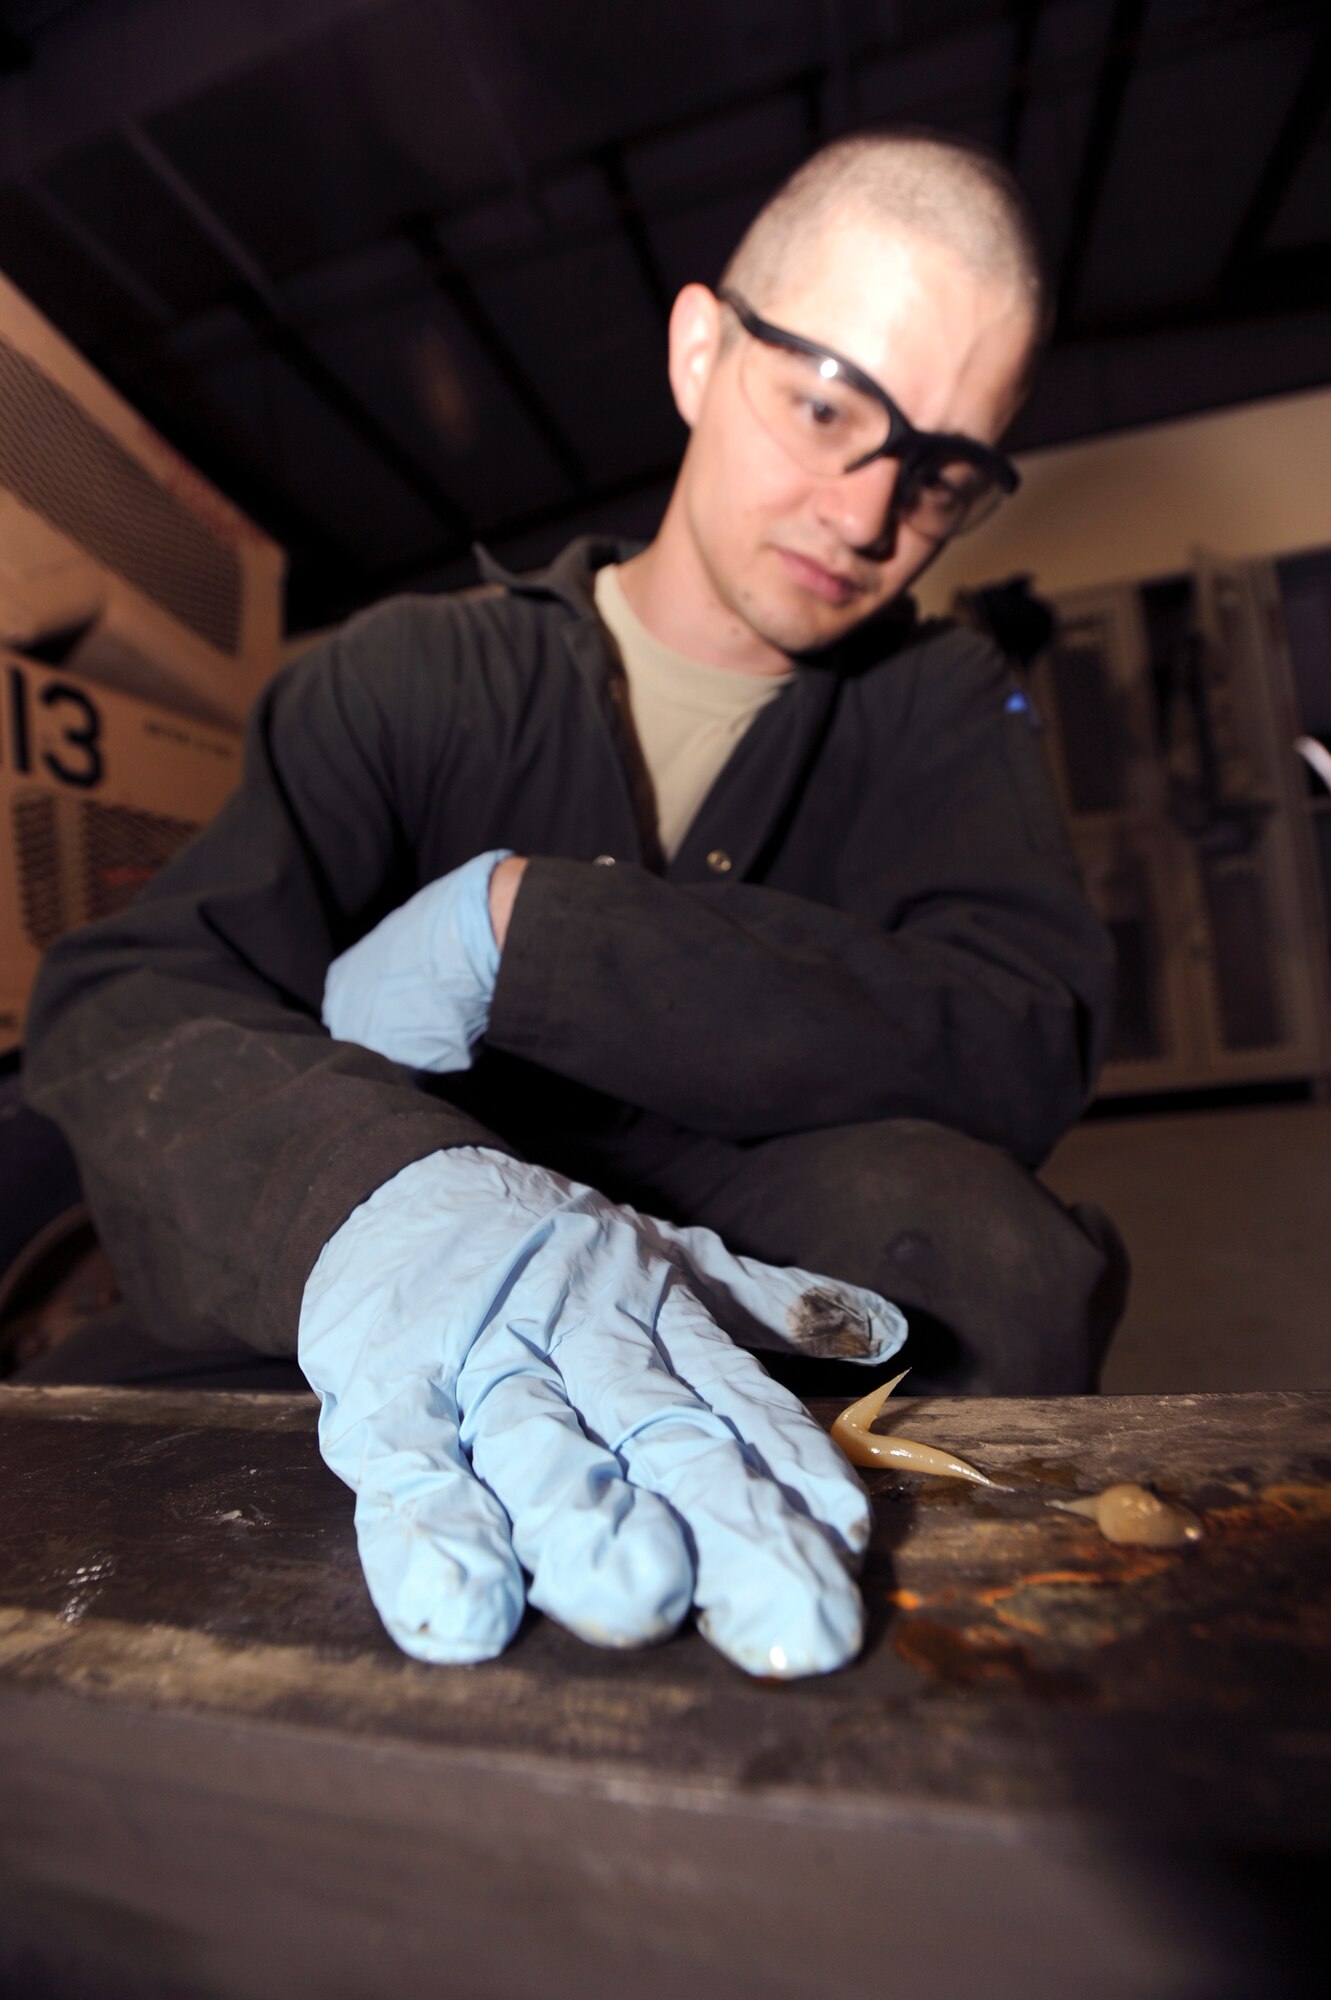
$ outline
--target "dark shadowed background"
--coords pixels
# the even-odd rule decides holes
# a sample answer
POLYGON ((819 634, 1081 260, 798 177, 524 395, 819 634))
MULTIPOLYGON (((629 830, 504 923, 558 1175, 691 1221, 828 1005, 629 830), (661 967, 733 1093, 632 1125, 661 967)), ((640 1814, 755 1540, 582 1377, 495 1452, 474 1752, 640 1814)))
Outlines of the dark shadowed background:
POLYGON ((688 278, 711 280, 761 197, 822 137, 877 118, 918 121, 989 142, 1011 158, 1033 197, 1057 278, 1060 312, 1054 352, 1013 440, 1021 448, 1324 382, 1331 351, 1331 16, 1298 0, 1052 0, 1046 5, 943 0, 267 0, 0 0, 0 266, 161 431, 291 551, 290 625, 308 628, 396 587, 469 581, 474 538, 515 563, 538 559, 581 524, 650 531, 683 437, 663 381, 664 323, 673 291, 688 278))

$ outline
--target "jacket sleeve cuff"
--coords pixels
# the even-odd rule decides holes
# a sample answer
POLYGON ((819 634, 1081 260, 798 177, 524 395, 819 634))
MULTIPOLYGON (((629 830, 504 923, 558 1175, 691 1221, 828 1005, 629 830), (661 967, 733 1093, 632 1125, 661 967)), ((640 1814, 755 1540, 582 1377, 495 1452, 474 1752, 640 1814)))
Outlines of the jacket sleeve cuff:
POLYGON ((632 925, 634 905, 615 893, 622 885, 612 879, 622 871, 563 859, 537 857, 529 860, 514 904, 491 1003, 488 1040, 505 1051, 555 1068, 568 1040, 559 1023, 579 1018, 590 983, 608 975, 610 942, 606 919, 613 906, 616 934, 614 954, 621 963, 626 953, 633 954, 633 939, 624 935, 624 924, 632 925))

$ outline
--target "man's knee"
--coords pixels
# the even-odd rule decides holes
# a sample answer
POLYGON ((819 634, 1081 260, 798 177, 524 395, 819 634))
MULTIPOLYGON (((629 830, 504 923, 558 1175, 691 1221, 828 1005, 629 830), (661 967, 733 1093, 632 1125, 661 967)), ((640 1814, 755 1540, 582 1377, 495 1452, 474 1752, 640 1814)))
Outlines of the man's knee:
POLYGON ((802 1135, 768 1145, 738 1221, 748 1241, 732 1246, 870 1286, 905 1309, 912 1328, 906 1351, 917 1382, 957 1393, 1020 1394, 1081 1393, 1091 1389, 1125 1290, 1126 1260, 1112 1224, 1095 1209, 1069 1212, 1023 1168, 990 1146, 925 1121, 899 1120, 802 1135))

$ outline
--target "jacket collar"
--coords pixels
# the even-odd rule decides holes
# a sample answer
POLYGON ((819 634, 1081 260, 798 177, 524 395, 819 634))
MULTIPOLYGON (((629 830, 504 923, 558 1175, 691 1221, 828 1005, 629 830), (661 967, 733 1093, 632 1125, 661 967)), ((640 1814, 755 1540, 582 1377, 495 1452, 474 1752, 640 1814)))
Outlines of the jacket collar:
MULTIPOLYGON (((646 545, 641 542, 605 535, 586 535, 571 541, 547 566, 527 573, 512 573, 478 543, 472 546, 483 580, 525 596, 555 598, 581 618, 595 618, 594 575, 604 564, 626 562, 646 545)), ((893 601, 834 647, 813 656, 793 656, 796 671, 851 677, 898 650, 917 628, 918 612, 914 599, 907 595, 893 601)))
POLYGON ((644 543, 606 535, 586 535, 572 541, 545 567, 526 573, 514 573, 501 564, 479 543, 472 546, 483 579, 527 597, 555 597, 579 616, 595 616, 594 583, 596 571, 609 562, 624 563, 641 550, 644 543))
MULTIPOLYGON (((684 883, 716 882, 713 854, 721 850, 730 879, 742 880, 761 870, 764 855, 794 809, 833 716, 841 683, 896 651, 910 634, 915 616, 912 600, 904 599, 849 635, 839 647, 809 658, 794 658, 795 682, 758 715, 709 792, 673 861, 663 869, 668 880, 684 883)), ((652 810, 642 791, 636 750, 627 743, 628 727, 616 704, 613 645, 594 608, 594 576, 603 563, 625 561, 643 545, 604 536, 584 536, 572 542, 545 569, 514 576, 479 547, 475 551, 485 580, 526 597, 556 600, 574 614, 563 635, 570 653, 591 688, 624 770, 627 819, 637 828, 640 860, 657 871, 662 869, 652 810)))

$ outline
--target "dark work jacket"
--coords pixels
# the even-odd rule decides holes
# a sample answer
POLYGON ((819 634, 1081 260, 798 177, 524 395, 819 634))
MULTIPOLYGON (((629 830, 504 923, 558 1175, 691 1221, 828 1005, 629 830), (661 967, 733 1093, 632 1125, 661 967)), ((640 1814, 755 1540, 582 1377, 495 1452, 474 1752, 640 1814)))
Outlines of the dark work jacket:
POLYGON ((235 1337, 267 1352, 294 1351, 302 1289, 319 1249, 360 1202, 408 1163, 437 1149, 481 1143, 521 1151, 538 1129, 650 1122, 736 1141, 900 1115, 940 1120, 1035 1164, 1084 1104, 1094 1077, 1111 980, 1110 945, 1084 898, 1029 712, 995 650, 973 633, 889 614, 807 663, 751 724, 705 800, 675 860, 663 866, 644 816, 630 735, 620 721, 623 675, 590 594, 595 566, 628 553, 609 543, 576 542, 544 573, 466 598, 399 597, 367 612, 274 679, 251 714, 241 790, 127 912, 61 939, 47 956, 28 1021, 26 1090, 72 1141, 93 1213, 132 1307, 158 1337, 197 1346, 235 1337), (530 858, 503 954, 483 1060, 451 1100, 437 1084, 324 1032, 319 1013, 327 964, 407 896, 478 852, 502 845, 530 858))

